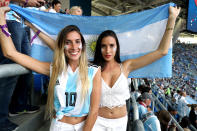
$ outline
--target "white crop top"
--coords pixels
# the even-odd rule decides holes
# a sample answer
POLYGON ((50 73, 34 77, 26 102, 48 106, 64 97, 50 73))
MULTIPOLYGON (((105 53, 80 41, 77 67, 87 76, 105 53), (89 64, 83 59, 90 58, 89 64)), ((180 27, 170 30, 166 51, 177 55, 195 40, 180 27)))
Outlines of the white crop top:
POLYGON ((126 77, 123 73, 122 69, 122 65, 120 65, 121 71, 121 73, 118 79, 117 80, 114 84, 112 88, 108 86, 104 80, 102 78, 102 83, 101 96, 100 107, 107 107, 111 109, 118 106, 118 107, 122 106, 126 104, 126 100, 130 98, 130 94, 129 90, 128 81, 126 77))

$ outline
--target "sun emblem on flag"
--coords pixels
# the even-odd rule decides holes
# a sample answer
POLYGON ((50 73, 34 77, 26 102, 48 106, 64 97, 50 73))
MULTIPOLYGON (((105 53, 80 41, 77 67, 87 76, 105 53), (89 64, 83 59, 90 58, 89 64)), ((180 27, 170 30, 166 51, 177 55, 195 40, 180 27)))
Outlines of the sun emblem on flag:
POLYGON ((92 59, 94 56, 96 45, 97 37, 95 36, 91 36, 90 38, 86 40, 87 42, 87 54, 89 59, 92 59))
POLYGON ((90 46, 91 49, 94 53, 95 51, 96 45, 96 41, 93 41, 90 46))

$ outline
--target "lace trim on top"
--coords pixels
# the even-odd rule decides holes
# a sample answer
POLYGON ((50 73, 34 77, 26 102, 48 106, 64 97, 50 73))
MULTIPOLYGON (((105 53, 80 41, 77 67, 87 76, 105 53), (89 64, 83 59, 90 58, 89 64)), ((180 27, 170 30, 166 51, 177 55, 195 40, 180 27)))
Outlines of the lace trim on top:
POLYGON ((122 107, 126 105, 126 101, 125 104, 123 104, 116 106, 105 106, 101 104, 100 103, 100 107, 106 107, 110 109, 112 109, 116 107, 122 107))

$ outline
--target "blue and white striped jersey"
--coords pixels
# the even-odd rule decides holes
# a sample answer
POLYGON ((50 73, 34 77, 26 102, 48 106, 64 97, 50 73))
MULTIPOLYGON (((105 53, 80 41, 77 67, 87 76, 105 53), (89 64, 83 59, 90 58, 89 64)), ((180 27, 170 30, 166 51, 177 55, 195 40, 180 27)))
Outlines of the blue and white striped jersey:
POLYGON ((63 116, 79 117, 86 116, 89 112, 90 102, 90 98, 93 86, 93 79, 95 75, 99 68, 100 67, 92 65, 88 66, 88 70, 89 88, 88 94, 85 99, 86 100, 82 100, 81 97, 81 89, 82 89, 80 80, 78 76, 79 74, 79 69, 77 68, 74 73, 69 65, 68 64, 67 72, 63 72, 62 74, 58 76, 55 87, 54 96, 54 105, 56 113, 56 118, 58 119, 62 119, 63 116))

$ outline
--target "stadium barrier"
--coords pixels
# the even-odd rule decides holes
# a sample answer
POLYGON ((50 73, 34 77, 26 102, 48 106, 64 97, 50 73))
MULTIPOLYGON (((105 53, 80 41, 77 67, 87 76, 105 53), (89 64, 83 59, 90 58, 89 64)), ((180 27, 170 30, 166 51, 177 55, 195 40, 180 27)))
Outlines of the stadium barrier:
MULTIPOLYGON (((166 107, 160 102, 156 96, 152 93, 152 95, 154 99, 155 104, 158 104, 161 108, 162 110, 166 110, 167 111, 166 107)), ((170 113, 170 116, 172 120, 176 125, 176 127, 177 127, 179 131, 185 131, 183 129, 175 119, 170 113)))
POLYGON ((30 73, 30 71, 22 66, 18 64, 2 64, 4 65, 0 65, 0 78, 9 77, 19 75, 30 73))

